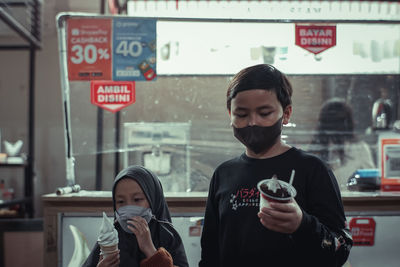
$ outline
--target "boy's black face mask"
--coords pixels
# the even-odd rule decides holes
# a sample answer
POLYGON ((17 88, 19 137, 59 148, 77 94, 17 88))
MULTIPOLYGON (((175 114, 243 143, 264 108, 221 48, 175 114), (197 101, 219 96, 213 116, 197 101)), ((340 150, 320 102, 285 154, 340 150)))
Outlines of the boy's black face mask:
POLYGON ((234 136, 242 143, 247 147, 257 154, 264 152, 271 148, 277 141, 282 131, 282 125, 283 115, 276 123, 270 126, 249 126, 241 128, 237 128, 232 125, 234 132, 234 136))

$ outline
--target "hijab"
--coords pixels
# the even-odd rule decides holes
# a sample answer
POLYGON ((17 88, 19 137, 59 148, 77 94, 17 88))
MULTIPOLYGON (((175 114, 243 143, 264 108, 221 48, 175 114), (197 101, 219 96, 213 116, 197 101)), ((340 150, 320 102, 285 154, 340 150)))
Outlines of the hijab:
POLYGON ((145 195, 150 205, 153 214, 157 220, 162 221, 166 221, 171 223, 171 217, 169 212, 167 203, 165 199, 163 191, 162 186, 158 178, 154 173, 147 169, 141 166, 137 165, 133 165, 126 168, 119 173, 115 178, 112 190, 112 196, 114 212, 116 211, 116 205, 115 196, 116 184, 123 179, 131 179, 135 181, 139 184, 145 195))
MULTIPOLYGON (((123 179, 133 179, 140 185, 150 205, 154 218, 149 222, 149 226, 151 233, 151 237, 156 248, 163 246, 171 253, 175 265, 184 266, 188 266, 186 257, 182 241, 179 235, 172 226, 171 222, 171 218, 163 192, 162 186, 157 176, 149 170, 141 166, 135 165, 126 168, 119 173, 115 178, 112 190, 112 196, 114 212, 116 211, 116 206, 115 195, 116 185, 123 179)), ((144 259, 145 255, 140 250, 135 235, 124 231, 116 220, 115 227, 118 232, 119 238, 120 260, 120 267, 126 267, 140 267, 140 261, 144 259)), ((97 266, 100 250, 96 241, 95 246, 88 258, 83 266, 97 266)))

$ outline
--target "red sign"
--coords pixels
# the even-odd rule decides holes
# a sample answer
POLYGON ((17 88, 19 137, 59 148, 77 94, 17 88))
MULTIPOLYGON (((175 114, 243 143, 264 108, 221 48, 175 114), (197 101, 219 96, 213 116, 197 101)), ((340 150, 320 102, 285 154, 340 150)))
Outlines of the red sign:
POLYGON ((103 81, 91 81, 91 103, 109 111, 116 112, 126 107, 135 102, 135 82, 125 82, 103 81))
POLYGON ((330 48, 336 45, 336 26, 318 25, 300 25, 296 24, 295 29, 296 38, 295 42, 297 46, 299 46, 307 50, 312 53, 317 54, 322 52, 329 48, 330 48))
POLYGON ((373 218, 368 218, 356 217, 358 218, 353 218, 351 219, 349 224, 351 233, 353 238, 353 245, 356 246, 373 246, 374 244, 375 228, 376 224, 373 218))
POLYGON ((189 236, 201 236, 202 230, 202 226, 201 226, 195 225, 197 226, 190 226, 189 229, 189 236))
POLYGON ((111 46, 111 27, 112 23, 111 19, 77 19, 73 18, 68 20, 67 30, 68 29, 67 37, 68 77, 69 80, 111 80, 112 76, 111 68, 112 64, 111 55, 112 55, 111 46))
POLYGON ((396 167, 398 166, 396 154, 397 150, 396 148, 400 145, 400 139, 392 136, 387 136, 389 137, 379 139, 380 153, 381 176, 381 191, 400 191, 400 178, 397 174, 393 175, 394 172, 390 173, 391 170, 397 170, 396 167))

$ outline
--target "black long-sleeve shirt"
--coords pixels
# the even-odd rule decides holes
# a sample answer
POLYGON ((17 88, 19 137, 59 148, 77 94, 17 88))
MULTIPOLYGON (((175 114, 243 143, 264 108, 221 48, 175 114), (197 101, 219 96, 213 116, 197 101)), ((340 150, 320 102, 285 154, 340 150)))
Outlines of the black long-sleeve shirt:
POLYGON ((259 159, 249 158, 244 154, 220 165, 215 171, 211 181, 210 186, 201 241, 202 252, 199 267, 226 266, 257 266, 265 262, 262 266, 317 266, 321 267, 340 266, 347 260, 352 243, 351 237, 346 233, 346 221, 340 194, 335 177, 322 161, 316 157, 295 148, 291 149, 278 156, 266 159, 259 159), (297 191, 295 199, 303 211, 303 219, 298 229, 292 234, 285 234, 272 231, 266 228, 261 224, 257 214, 259 210, 259 193, 256 186, 260 180, 271 178, 275 174, 282 180, 288 182, 292 169, 296 170, 293 185, 297 191))

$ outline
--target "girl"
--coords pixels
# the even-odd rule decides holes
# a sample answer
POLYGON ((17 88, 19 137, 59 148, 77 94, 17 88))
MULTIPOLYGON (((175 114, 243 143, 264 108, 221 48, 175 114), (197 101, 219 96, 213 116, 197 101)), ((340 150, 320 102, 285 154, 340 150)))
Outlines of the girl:
POLYGON ((181 267, 187 267, 188 263, 182 241, 178 233, 173 227, 171 223, 171 218, 159 179, 150 171, 140 166, 130 166, 119 173, 115 179, 112 191, 113 206, 116 219, 115 226, 118 232, 119 242, 119 250, 113 254, 104 258, 100 255, 100 249, 97 243, 83 266, 112 267, 117 266, 136 267, 134 266, 147 267, 153 266, 166 267, 178 266, 181 267))

